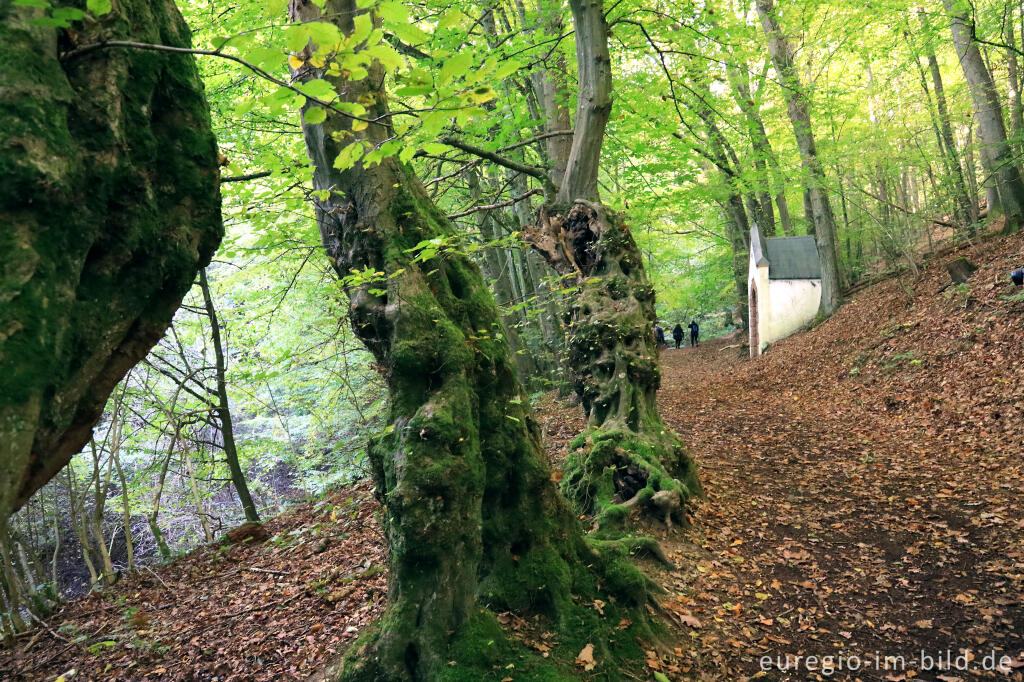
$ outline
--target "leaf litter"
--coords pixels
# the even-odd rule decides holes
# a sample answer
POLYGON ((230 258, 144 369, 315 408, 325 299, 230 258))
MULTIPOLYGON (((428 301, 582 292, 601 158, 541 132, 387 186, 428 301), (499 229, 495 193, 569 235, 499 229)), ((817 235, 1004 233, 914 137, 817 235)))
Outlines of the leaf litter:
MULTIPOLYGON (((951 652, 978 660, 987 650, 1007 655, 1011 663, 991 673, 934 670, 932 679, 1024 679, 1024 315, 1024 302, 1014 299, 1005 274, 1024 261, 1024 236, 1018 235, 949 255, 926 267, 912 297, 893 279, 864 288, 819 328, 781 341, 755 363, 739 355, 736 338, 663 353, 662 414, 697 456, 707 497, 693 507, 690 527, 670 534, 651 524, 677 569, 644 566, 667 589, 660 602, 678 638, 677 645, 646 649, 647 680, 822 679, 821 675, 760 665, 762 657, 903 655, 910 663, 905 670, 836 672, 827 679, 904 680, 930 674, 915 669, 918 652, 951 652), (951 287, 942 263, 963 254, 981 266, 965 287, 951 287)), ((365 482, 267 522, 271 538, 267 543, 204 547, 165 566, 147 568, 103 592, 65 604, 46 623, 0 654, 0 677, 5 679, 218 680, 306 679, 325 669, 383 609, 386 594, 386 547, 375 515, 379 508, 365 482)), ((584 427, 579 409, 550 394, 537 403, 537 415, 557 476, 567 443, 584 427)), ((505 629, 545 656, 555 643, 551 634, 511 613, 498 615, 505 629)), ((589 644, 575 660, 581 679, 603 672, 589 644)))

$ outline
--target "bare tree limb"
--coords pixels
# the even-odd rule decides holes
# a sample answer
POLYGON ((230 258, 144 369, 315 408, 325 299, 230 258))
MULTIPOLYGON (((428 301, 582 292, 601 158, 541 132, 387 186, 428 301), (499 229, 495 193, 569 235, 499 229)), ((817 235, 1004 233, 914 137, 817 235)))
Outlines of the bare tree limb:
POLYGON ((451 146, 488 161, 543 181, 547 180, 547 172, 542 168, 518 162, 491 151, 469 144, 450 136, 445 136, 439 142, 451 146))
POLYGON ((366 119, 341 110, 331 103, 309 95, 297 87, 275 76, 261 68, 239 57, 224 53, 218 50, 207 50, 177 47, 131 41, 111 40, 98 43, 85 45, 64 53, 59 57, 62 62, 79 58, 94 51, 111 48, 122 48, 217 57, 238 63, 262 78, 303 96, 308 100, 342 115, 350 119, 362 121, 368 123, 378 123, 376 119, 366 119))
POLYGON ((234 182, 242 182, 267 177, 272 175, 272 171, 262 171, 248 174, 236 176, 222 177, 220 180, 221 183, 234 182))
POLYGON ((448 215, 447 218, 454 219, 470 215, 482 211, 491 210, 508 206, 513 205, 530 197, 537 194, 542 194, 543 190, 539 188, 535 188, 523 194, 508 200, 487 205, 477 206, 467 210, 457 213, 448 215))

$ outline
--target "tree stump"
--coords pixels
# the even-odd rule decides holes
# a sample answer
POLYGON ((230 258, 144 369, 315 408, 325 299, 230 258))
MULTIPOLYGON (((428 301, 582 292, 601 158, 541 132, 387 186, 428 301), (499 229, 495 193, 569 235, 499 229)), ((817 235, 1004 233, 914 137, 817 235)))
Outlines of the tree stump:
POLYGON ((978 268, 965 258, 962 257, 947 264, 947 270, 953 282, 958 284, 965 283, 968 279, 978 268))

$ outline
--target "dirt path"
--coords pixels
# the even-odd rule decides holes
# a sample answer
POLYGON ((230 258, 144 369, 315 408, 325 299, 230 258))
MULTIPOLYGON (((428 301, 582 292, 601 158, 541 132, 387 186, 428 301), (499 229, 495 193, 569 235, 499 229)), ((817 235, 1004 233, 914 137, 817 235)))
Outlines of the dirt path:
POLYGON ((681 668, 706 679, 821 679, 839 679, 894 680, 1021 679, 1024 668, 1024 571, 1020 452, 964 434, 963 442, 889 407, 894 397, 873 395, 892 388, 848 380, 849 371, 818 354, 816 366, 788 373, 789 363, 808 359, 799 355, 755 362, 741 360, 728 341, 663 352, 662 413, 691 447, 700 465, 707 496, 686 536, 666 539, 683 568, 674 573, 675 608, 698 619, 701 627, 683 628, 694 641, 681 668))

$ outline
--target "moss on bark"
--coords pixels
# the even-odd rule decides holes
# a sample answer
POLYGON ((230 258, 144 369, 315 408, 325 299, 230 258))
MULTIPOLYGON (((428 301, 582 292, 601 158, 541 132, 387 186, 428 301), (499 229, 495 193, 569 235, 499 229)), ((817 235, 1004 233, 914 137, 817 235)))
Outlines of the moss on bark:
MULTIPOLYGON (((307 65, 296 74, 301 79, 328 78, 343 100, 371 103, 365 117, 379 122, 354 131, 350 120, 331 111, 323 124, 304 124, 306 146, 315 166, 316 215, 326 252, 340 276, 367 270, 383 273, 381 280, 348 287, 352 329, 374 356, 386 378, 390 397, 389 427, 370 444, 369 455, 390 546, 389 605, 379 622, 348 651, 339 676, 346 680, 477 680, 495 677, 494 665, 516 664, 516 679, 576 679, 572 660, 589 640, 598 650, 605 676, 615 680, 615 661, 640 655, 635 636, 653 637, 646 609, 650 586, 619 546, 589 546, 576 518, 555 487, 526 396, 518 380, 495 302, 477 266, 465 255, 451 251, 422 260, 415 247, 428 239, 456 240, 454 228, 434 206, 416 176, 393 157, 339 172, 332 163, 344 146, 358 141, 377 146, 391 136, 381 67, 373 63, 366 79, 351 83, 307 65), (498 629, 494 614, 506 611, 541 618, 557 636, 557 654, 546 660, 526 650, 498 629), (596 598, 609 605, 603 616, 592 606, 596 598), (624 616, 636 625, 616 630, 624 616)), ((353 0, 328 0, 325 12, 349 35, 358 11, 353 0)), ((292 0, 291 18, 301 21, 317 20, 321 12, 313 2, 292 0)))
POLYGON ((654 513, 667 522, 680 521, 686 501, 701 491, 694 464, 678 438, 661 419, 655 402, 661 376, 653 329, 655 292, 644 271, 641 253, 621 216, 609 213, 603 206, 585 201, 577 201, 571 205, 549 203, 541 209, 539 225, 526 236, 560 274, 576 277, 577 287, 567 298, 568 362, 574 386, 588 419, 588 430, 571 444, 561 489, 582 512, 596 514, 598 527, 622 526, 630 507, 639 506, 654 513))
MULTIPOLYGON (((44 10, 0 2, 0 131, 0 225, 0 437, 0 519, 49 479, 85 444, 112 388, 164 332, 199 266, 208 262, 222 235, 217 184, 217 152, 201 82, 191 56, 151 52, 99 50, 63 63, 58 51, 107 39, 125 39, 188 47, 188 29, 171 0, 122 0, 115 11, 99 20, 76 24, 73 31, 27 24, 44 10)), ((54 3, 84 9, 85 2, 54 3)))

